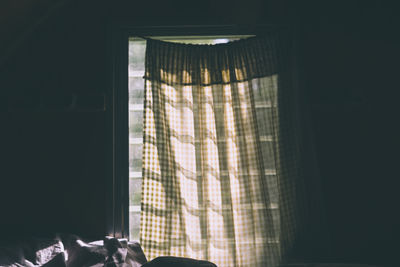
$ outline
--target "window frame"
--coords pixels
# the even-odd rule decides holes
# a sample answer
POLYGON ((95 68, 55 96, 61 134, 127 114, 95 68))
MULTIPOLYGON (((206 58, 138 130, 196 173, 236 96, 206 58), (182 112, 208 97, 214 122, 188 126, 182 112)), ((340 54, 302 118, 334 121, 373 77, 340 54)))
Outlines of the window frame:
POLYGON ((173 37, 192 36, 213 36, 242 35, 262 35, 267 32, 282 27, 281 25, 254 25, 250 26, 232 25, 199 25, 185 26, 181 25, 177 26, 138 26, 130 22, 122 21, 114 21, 108 27, 107 32, 108 38, 107 50, 108 74, 109 72, 106 94, 106 144, 107 148, 106 159, 106 234, 110 236, 129 239, 129 107, 128 103, 129 97, 128 59, 129 38, 134 37, 169 36, 173 37))

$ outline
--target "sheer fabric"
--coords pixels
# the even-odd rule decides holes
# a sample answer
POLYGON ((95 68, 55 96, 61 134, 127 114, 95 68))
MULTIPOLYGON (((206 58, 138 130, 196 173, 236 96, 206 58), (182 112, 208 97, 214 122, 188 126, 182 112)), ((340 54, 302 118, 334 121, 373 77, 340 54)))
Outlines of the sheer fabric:
POLYGON ((151 259, 163 255, 183 256, 212 261, 219 266, 278 266, 281 257, 290 246, 297 230, 299 213, 298 209, 299 191, 298 167, 296 163, 298 147, 290 131, 285 131, 282 127, 288 128, 295 119, 289 118, 291 113, 280 109, 280 90, 289 85, 282 82, 281 72, 286 75, 278 38, 274 33, 262 38, 254 38, 215 45, 190 45, 148 40, 146 54, 142 205, 140 239, 146 255, 151 259), (288 121, 281 124, 281 116, 288 121))

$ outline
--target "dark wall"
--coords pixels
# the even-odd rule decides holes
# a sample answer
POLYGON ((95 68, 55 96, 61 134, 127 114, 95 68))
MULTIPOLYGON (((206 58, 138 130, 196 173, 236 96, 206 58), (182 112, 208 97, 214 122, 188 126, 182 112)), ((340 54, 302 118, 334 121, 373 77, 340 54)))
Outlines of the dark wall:
POLYGON ((399 21, 396 15, 399 9, 395 6, 377 2, 366 1, 355 3, 350 1, 346 5, 326 4, 305 10, 297 15, 303 15, 301 27, 301 43, 304 84, 309 96, 323 190, 325 210, 331 239, 331 250, 330 254, 333 259, 369 263, 382 263, 397 266, 396 256, 398 248, 400 216, 396 209, 400 199, 397 189, 399 185, 397 165, 399 159, 398 152, 400 148, 398 119, 400 108, 397 102, 400 96, 397 74, 400 55, 398 48, 400 43, 397 27, 399 21))
POLYGON ((322 183, 322 188, 331 248, 314 253, 306 249, 307 259, 317 258, 329 260, 395 264, 398 246, 400 218, 395 208, 400 198, 396 192, 399 185, 396 167, 400 145, 397 123, 399 94, 396 73, 398 69, 399 43, 396 28, 396 7, 369 1, 350 1, 345 4, 293 1, 205 1, 189 5, 187 1, 143 1, 139 3, 131 1, 74 1, 56 13, 37 29, 16 51, 1 69, 0 82, 2 99, 10 98, 20 100, 22 110, 10 112, 3 101, 0 117, 2 124, 0 136, 2 162, 0 188, 6 193, 0 194, 1 232, 11 234, 21 230, 32 233, 70 232, 89 237, 101 238, 105 233, 106 211, 105 207, 107 138, 106 133, 106 110, 94 109, 77 111, 37 110, 38 98, 67 99, 71 95, 101 95, 107 93, 107 38, 106 25, 114 18, 129 19, 138 25, 181 25, 282 23, 295 25, 298 31, 302 81, 309 100, 322 183))
POLYGON ((19 232, 41 235, 53 232, 67 232, 89 237, 105 235, 105 112, 98 109, 68 111, 68 106, 72 104, 72 95, 82 96, 101 95, 105 90, 106 50, 105 21, 101 12, 88 13, 88 7, 73 4, 54 14, 31 35, 16 51, 2 67, 0 74, 1 98, 9 100, 2 102, 0 143, 2 159, 0 189, 1 230, 2 236, 13 235, 19 232))

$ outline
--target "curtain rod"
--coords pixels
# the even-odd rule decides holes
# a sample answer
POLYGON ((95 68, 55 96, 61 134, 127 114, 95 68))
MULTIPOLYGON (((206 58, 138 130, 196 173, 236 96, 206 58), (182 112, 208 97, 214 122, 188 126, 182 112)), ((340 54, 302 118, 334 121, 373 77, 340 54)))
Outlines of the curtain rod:
POLYGON ((220 25, 214 25, 216 24, 208 25, 141 25, 139 26, 135 25, 131 25, 127 22, 126 24, 122 22, 122 26, 130 29, 143 30, 171 30, 194 29, 230 29, 273 29, 278 28, 285 27, 288 25, 282 24, 263 24, 243 25, 230 24, 220 25))
POLYGON ((142 29, 155 28, 159 29, 180 28, 248 28, 253 27, 251 28, 257 27, 261 27, 265 28, 270 27, 278 27, 285 26, 285 24, 220 24, 222 25, 214 24, 206 24, 204 25, 146 25, 132 26, 135 28, 142 29))
POLYGON ((175 40, 175 39, 179 40, 183 40, 204 39, 204 40, 209 39, 211 40, 216 39, 225 39, 229 38, 233 39, 246 38, 255 37, 255 35, 251 35, 247 34, 248 35, 242 34, 225 34, 223 35, 220 34, 216 35, 184 35, 180 36, 168 35, 164 36, 158 35, 149 36, 137 35, 132 36, 131 38, 137 38, 147 40, 152 40, 150 39, 159 40, 175 40))
POLYGON ((278 28, 284 26, 288 26, 288 24, 276 23, 271 23, 237 24, 173 24, 167 25, 147 24, 140 24, 128 18, 114 18, 109 21, 110 23, 109 25, 119 26, 123 28, 147 29, 176 29, 199 28, 278 28))
POLYGON ((281 28, 288 25, 268 24, 242 25, 196 25, 170 25, 154 26, 156 25, 148 26, 141 26, 125 24, 120 24, 121 28, 123 28, 129 35, 141 37, 144 36, 148 37, 155 36, 174 36, 184 35, 188 36, 195 35, 260 35, 268 31, 272 31, 281 28))

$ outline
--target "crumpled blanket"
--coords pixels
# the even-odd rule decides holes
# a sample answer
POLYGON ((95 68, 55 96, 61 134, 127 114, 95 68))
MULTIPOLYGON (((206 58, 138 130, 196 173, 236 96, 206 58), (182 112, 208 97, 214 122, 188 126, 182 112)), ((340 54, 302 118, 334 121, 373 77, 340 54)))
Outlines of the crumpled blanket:
POLYGON ((138 242, 129 242, 124 239, 119 239, 107 237, 103 240, 91 242, 86 242, 74 235, 59 234, 52 238, 30 238, 23 240, 0 246, 0 266, 15 267, 23 266, 30 267, 35 267, 39 266, 48 267, 59 267, 106 266, 126 267, 130 266, 135 267, 141 267, 147 260, 138 242))

